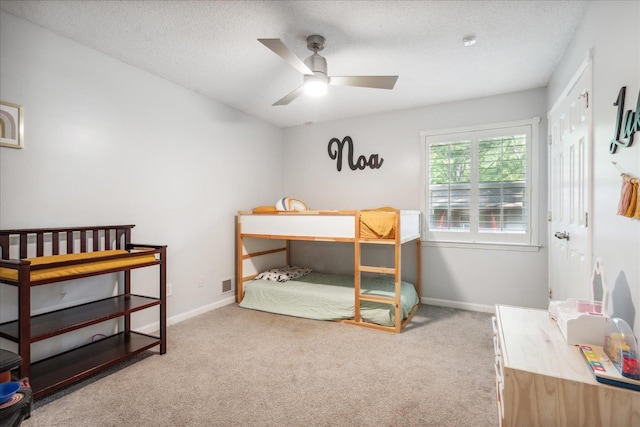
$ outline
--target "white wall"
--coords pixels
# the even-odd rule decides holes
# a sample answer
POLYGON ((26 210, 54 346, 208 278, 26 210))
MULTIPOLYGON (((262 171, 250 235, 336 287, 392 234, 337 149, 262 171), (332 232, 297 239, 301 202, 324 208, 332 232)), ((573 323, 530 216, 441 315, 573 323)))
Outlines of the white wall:
MULTIPOLYGON (((272 203, 281 194, 282 134, 281 129, 64 38, 3 12, 0 16, 0 99, 24 106, 24 149, 0 148, 0 228, 12 228, 120 224, 136 224, 132 239, 138 243, 168 244, 168 281, 173 283, 173 294, 168 301, 168 317, 176 319, 219 305, 233 297, 221 294, 221 281, 234 275, 234 216, 237 210, 272 203), (205 287, 196 286, 201 277, 205 287)), ((89 296, 86 284, 65 283, 44 287, 34 297, 36 309, 45 304, 64 305, 89 296)), ((1 284, 0 320, 8 320, 14 310, 16 290, 1 284)), ((157 288, 157 271, 139 272, 136 291, 143 293, 157 288)), ((137 321, 141 324, 158 319, 153 317, 137 321)))
MULTIPOLYGON (((390 206, 402 209, 420 209, 422 185, 420 132, 541 117, 539 146, 541 167, 538 185, 540 189, 540 245, 546 245, 546 130, 546 92, 543 88, 522 92, 432 106, 364 117, 288 128, 284 130, 284 190, 286 195, 298 197, 315 209, 354 209, 390 206), (351 170, 344 159, 342 171, 337 172, 336 161, 329 158, 327 147, 333 137, 341 139, 349 135, 354 141, 354 156, 376 154, 385 161, 379 169, 351 170)), ((491 311, 495 303, 501 303, 533 307, 547 307, 547 252, 545 248, 533 252, 425 246, 422 251, 423 284, 422 289, 423 301, 445 305, 491 311)), ((305 257, 296 257, 296 261, 326 266, 330 255, 322 254, 320 247, 305 257)), ((351 267, 351 258, 344 255, 338 269, 345 270, 351 267)))
POLYGON ((612 290, 613 315, 625 319, 634 329, 636 335, 640 335, 640 222, 616 215, 622 181, 618 170, 610 162, 615 161, 622 169, 636 177, 640 177, 640 133, 636 133, 633 146, 619 149, 614 155, 609 153, 609 144, 614 135, 617 109, 613 105, 622 86, 627 86, 625 111, 635 110, 640 84, 640 1, 597 1, 590 4, 575 34, 549 84, 548 108, 550 109, 582 62, 587 58, 588 51, 592 49, 593 61, 593 118, 594 149, 593 154, 594 179, 593 228, 594 242, 593 246, 594 258, 600 257, 603 261, 606 279, 612 290))

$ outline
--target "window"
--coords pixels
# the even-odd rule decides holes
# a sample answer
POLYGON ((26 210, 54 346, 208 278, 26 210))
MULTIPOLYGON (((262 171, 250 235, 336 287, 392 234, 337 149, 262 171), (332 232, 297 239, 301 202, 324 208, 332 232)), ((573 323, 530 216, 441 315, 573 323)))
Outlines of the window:
POLYGON ((422 133, 425 165, 424 217, 426 221, 425 240, 483 243, 537 244, 537 191, 532 183, 537 182, 537 146, 539 117, 530 120, 462 129, 422 133))

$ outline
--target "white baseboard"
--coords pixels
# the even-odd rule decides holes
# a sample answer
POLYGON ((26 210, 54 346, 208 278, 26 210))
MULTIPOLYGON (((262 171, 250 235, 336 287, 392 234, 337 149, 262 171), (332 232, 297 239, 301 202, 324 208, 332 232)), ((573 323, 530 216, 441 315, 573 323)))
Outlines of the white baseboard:
POLYGON ((470 303, 455 301, 439 299, 422 297, 421 301, 423 304, 439 306, 479 312, 494 313, 495 311, 495 306, 491 305, 486 305, 470 303))
MULTIPOLYGON (((167 326, 169 326, 197 316, 224 306, 231 304, 235 302, 235 295, 234 295, 227 298, 198 308, 187 312, 172 316, 167 319, 167 326)), ((135 330, 142 333, 151 334, 159 331, 159 322, 154 322, 139 328, 135 328, 135 330)))
MULTIPOLYGON (((455 301, 431 298, 421 297, 421 303, 429 305, 439 306, 479 312, 495 313, 495 306, 493 306, 455 301)), ((223 300, 212 303, 198 308, 185 313, 178 314, 167 319, 167 325, 169 326, 197 316, 205 313, 225 306, 235 302, 235 296, 231 296, 223 300)), ((134 330, 144 333, 151 334, 159 330, 159 322, 155 322, 136 329, 134 330)))

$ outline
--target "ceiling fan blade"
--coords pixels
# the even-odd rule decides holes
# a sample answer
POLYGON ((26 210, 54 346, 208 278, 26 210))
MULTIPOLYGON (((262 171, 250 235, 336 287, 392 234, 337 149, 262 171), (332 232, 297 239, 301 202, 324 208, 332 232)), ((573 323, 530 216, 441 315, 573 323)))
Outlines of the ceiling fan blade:
POLYGON ((352 86, 385 89, 393 89, 394 86, 399 76, 342 76, 340 77, 330 77, 329 82, 330 85, 345 86, 352 86))
POLYGON ((260 42, 275 53, 286 61, 292 66, 302 73, 306 75, 314 75, 313 71, 299 58, 288 48, 286 47, 280 39, 258 39, 259 43, 260 42))
POLYGON ((287 105, 303 93, 304 89, 304 86, 301 86, 282 98, 271 106, 287 105))

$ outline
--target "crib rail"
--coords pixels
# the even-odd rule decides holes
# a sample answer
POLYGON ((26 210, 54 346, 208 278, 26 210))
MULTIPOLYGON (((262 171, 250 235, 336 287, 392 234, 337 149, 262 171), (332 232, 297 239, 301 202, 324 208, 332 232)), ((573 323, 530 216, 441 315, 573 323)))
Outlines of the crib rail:
POLYGON ((0 239, 1 259, 37 257, 53 255, 91 252, 115 249, 125 249, 131 238, 131 229, 136 225, 113 225, 111 226, 99 226, 47 228, 15 229, 0 230, 0 239))

